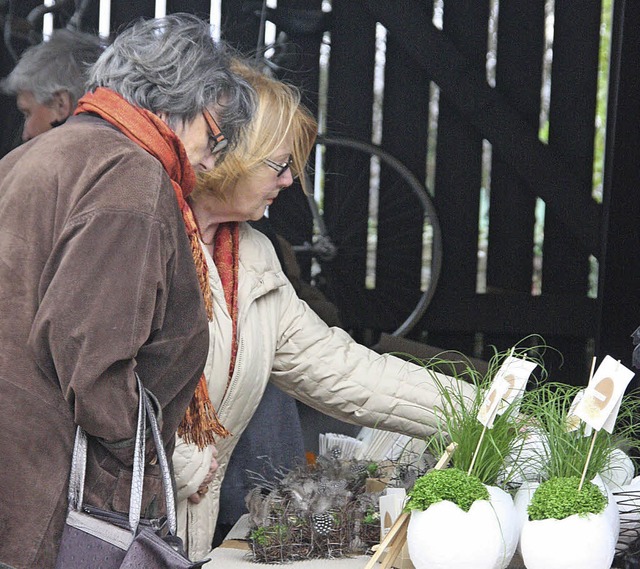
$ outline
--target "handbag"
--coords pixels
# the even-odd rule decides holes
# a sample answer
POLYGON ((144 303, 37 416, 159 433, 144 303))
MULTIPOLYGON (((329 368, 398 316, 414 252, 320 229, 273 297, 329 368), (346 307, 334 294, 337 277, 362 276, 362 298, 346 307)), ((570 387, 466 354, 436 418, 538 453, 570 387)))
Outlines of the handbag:
POLYGON ((88 443, 86 433, 81 427, 77 427, 73 453, 68 496, 69 505, 55 569, 85 569, 93 567, 103 569, 197 569, 210 559, 193 562, 186 557, 181 539, 176 535, 176 512, 170 471, 152 403, 140 379, 136 373, 138 388, 140 394, 129 511, 128 515, 99 509, 83 504, 83 497, 88 443), (148 416, 161 470, 167 511, 166 519, 141 519, 145 448, 145 431, 148 416))

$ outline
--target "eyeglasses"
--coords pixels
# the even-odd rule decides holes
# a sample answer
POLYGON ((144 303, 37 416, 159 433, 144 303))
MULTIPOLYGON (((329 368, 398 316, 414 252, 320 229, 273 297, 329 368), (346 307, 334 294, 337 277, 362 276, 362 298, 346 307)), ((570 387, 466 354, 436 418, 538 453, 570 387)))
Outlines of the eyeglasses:
POLYGON ((209 135, 210 143, 209 150, 211 154, 215 154, 221 151, 227 146, 228 142, 217 123, 209 111, 205 107, 202 113, 210 131, 210 137, 209 135))
MULTIPOLYGON (((264 163, 272 169, 276 171, 276 176, 281 177, 290 168, 293 163, 293 157, 290 155, 287 160, 287 161, 282 163, 271 160, 267 158, 264 159, 264 163)), ((294 179, 297 176, 293 175, 294 179)))

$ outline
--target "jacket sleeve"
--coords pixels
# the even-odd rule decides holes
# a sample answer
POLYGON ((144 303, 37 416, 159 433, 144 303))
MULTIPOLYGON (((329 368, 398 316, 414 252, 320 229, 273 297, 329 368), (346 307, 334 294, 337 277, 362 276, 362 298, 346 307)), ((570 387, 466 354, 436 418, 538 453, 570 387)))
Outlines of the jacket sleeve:
POLYGON ((208 473, 212 461, 213 455, 212 446, 207 446, 204 450, 199 450, 196 445, 187 443, 180 437, 176 437, 176 445, 173 456, 173 464, 176 484, 177 498, 178 501, 183 501, 196 492, 208 473))
POLYGON ((440 389, 458 390, 464 398, 474 398, 475 390, 470 384, 429 370, 389 354, 381 355, 357 343, 343 330, 326 326, 303 301, 298 299, 290 285, 280 288, 281 306, 279 341, 272 371, 271 380, 283 389, 310 406, 343 421, 380 429, 398 432, 415 437, 424 437, 434 433, 438 420, 434 410, 441 406, 440 389))
POLYGON ((39 293, 40 301, 29 336, 29 344, 40 367, 53 381, 59 382, 62 393, 73 409, 75 422, 101 441, 126 465, 132 462, 130 442, 135 431, 138 395, 133 371, 136 365, 136 355, 143 344, 153 342, 153 333, 162 326, 166 302, 167 273, 172 260, 172 245, 160 221, 152 216, 136 212, 101 210, 84 214, 69 222, 56 243, 44 269, 39 293))

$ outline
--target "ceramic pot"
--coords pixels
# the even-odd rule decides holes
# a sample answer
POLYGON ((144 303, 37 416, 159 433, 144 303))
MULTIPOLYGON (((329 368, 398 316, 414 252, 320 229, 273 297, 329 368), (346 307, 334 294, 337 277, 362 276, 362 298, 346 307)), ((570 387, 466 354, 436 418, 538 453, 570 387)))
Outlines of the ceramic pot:
POLYGON ((591 514, 584 517, 573 515, 562 520, 551 519, 531 521, 527 520, 523 526, 520 541, 520 550, 526 569, 610 569, 615 553, 616 538, 610 528, 610 524, 603 512, 597 515, 591 514))
POLYGON ((532 496, 535 489, 534 485, 522 489, 522 495, 516 497, 515 503, 521 525, 519 549, 527 569, 609 569, 613 560, 619 531, 619 516, 617 504, 611 493, 597 476, 593 482, 608 496, 608 505, 602 513, 583 516, 573 515, 561 520, 551 519, 530 521, 524 508, 524 521, 522 509, 526 496, 532 496))
POLYGON ((407 532, 407 543, 410 558, 416 569, 505 569, 509 564, 515 552, 518 539, 517 524, 514 504, 510 495, 497 487, 487 486, 491 500, 478 500, 467 513, 450 501, 444 501, 434 504, 424 511, 412 511, 407 532))

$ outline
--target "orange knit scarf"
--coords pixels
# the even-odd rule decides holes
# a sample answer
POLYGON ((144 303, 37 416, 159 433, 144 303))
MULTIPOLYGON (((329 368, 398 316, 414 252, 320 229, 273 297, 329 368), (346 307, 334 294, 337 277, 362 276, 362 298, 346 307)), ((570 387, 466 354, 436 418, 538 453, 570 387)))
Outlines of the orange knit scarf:
MULTIPOLYGON (((101 87, 81 98, 74 114, 89 112, 99 116, 115 126, 129 138, 160 161, 171 180, 182 215, 196 268, 208 318, 213 319, 213 304, 206 261, 198 240, 198 230, 192 211, 185 198, 190 194, 196 183, 194 172, 188 160, 183 144, 175 133, 154 113, 132 105, 114 91, 101 87)), ((194 443, 201 449, 215 442, 215 435, 228 436, 229 432, 220 423, 209 397, 205 378, 203 373, 177 433, 188 442, 194 443)))
POLYGON ((235 222, 228 222, 219 224, 214 237, 213 259, 219 274, 226 302, 232 321, 232 340, 230 365, 225 394, 231 381, 234 369, 238 346, 237 337, 238 302, 238 279, 239 257, 239 225, 235 222))

